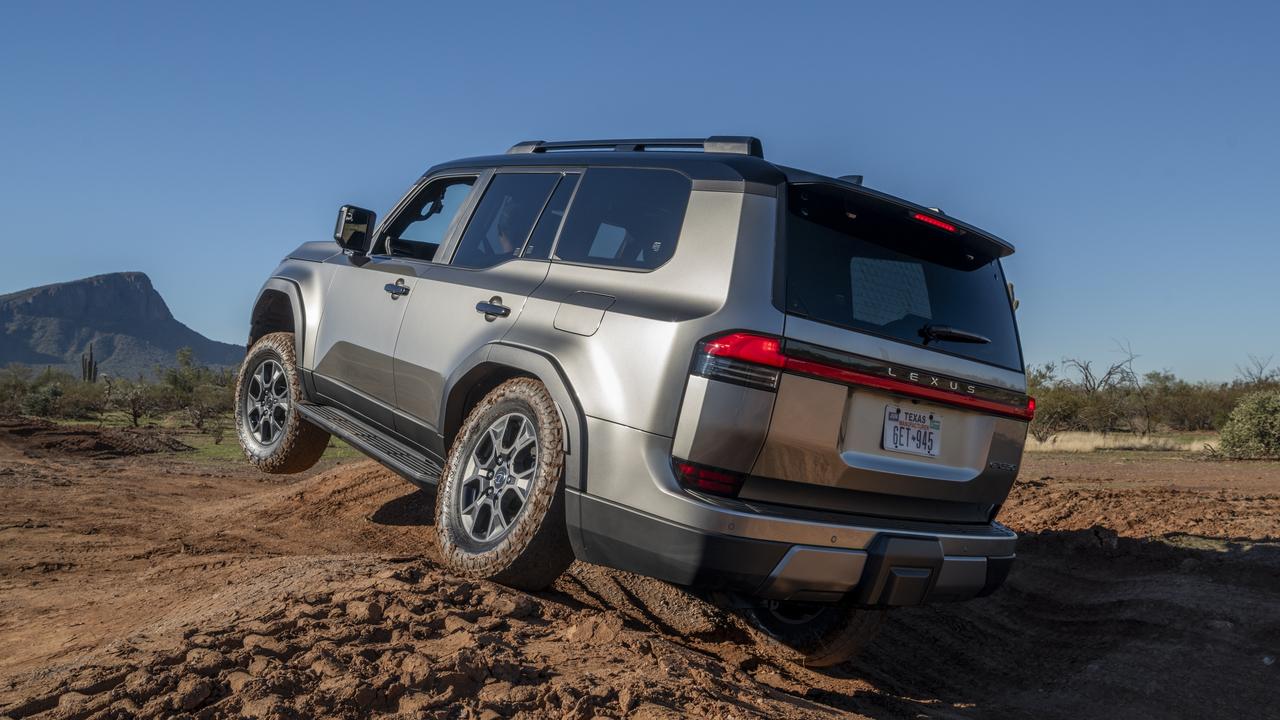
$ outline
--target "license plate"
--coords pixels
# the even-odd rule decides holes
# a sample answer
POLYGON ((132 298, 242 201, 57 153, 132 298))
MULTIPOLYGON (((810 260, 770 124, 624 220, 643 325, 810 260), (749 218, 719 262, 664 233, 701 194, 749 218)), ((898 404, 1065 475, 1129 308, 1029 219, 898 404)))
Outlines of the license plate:
POLYGON ((935 413, 918 411, 888 404, 885 411, 885 419, 883 433, 883 448, 892 451, 930 457, 937 457, 940 451, 941 431, 941 417, 935 413))

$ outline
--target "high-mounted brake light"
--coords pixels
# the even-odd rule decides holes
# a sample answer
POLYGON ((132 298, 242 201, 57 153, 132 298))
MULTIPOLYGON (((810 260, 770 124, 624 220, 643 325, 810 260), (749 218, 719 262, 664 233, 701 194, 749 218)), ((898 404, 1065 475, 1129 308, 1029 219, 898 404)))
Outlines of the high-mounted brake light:
POLYGON ((956 233, 958 231, 956 226, 933 216, 917 212, 912 214, 912 219, 922 222, 952 233, 956 233))

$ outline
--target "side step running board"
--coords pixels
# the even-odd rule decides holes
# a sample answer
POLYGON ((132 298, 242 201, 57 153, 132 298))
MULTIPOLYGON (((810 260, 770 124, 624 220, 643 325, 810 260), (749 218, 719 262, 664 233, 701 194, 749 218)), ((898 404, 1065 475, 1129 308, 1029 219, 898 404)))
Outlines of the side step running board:
POLYGON ((391 469, 416 485, 425 487, 436 484, 441 476, 442 466, 438 460, 415 450, 346 412, 330 406, 301 403, 296 406, 305 419, 347 442, 360 451, 391 469))

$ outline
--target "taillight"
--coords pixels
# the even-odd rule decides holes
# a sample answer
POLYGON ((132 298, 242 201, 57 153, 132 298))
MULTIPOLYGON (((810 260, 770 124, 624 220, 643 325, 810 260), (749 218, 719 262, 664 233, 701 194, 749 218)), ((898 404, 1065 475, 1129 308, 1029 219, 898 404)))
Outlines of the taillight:
POLYGON ((698 347, 693 369, 697 375, 765 390, 776 391, 782 371, 852 385, 870 387, 913 397, 979 410, 1030 421, 1035 413, 1035 399, 1029 396, 1015 403, 976 396, 938 388, 936 380, 930 385, 902 380, 896 376, 875 374, 828 362, 785 354, 781 338, 742 332, 733 332, 703 341, 698 347))
POLYGON ((741 489, 746 478, 744 474, 697 464, 677 459, 673 461, 677 477, 682 486, 688 489, 729 497, 735 497, 741 489))
POLYGON ((781 342, 778 338, 742 333, 732 333, 702 342, 698 348, 693 369, 694 373, 706 377, 765 390, 777 390, 781 369, 786 359, 781 352, 781 342))

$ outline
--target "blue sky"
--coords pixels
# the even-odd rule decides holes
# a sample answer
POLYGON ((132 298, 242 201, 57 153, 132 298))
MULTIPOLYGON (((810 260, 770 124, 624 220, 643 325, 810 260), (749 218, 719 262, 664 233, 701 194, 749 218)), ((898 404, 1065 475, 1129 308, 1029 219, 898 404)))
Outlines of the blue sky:
POLYGON ((281 255, 302 241, 330 237, 335 209, 347 201, 384 212, 428 165, 455 157, 501 151, 518 140, 618 136, 757 134, 772 160, 829 174, 864 173, 868 185, 947 211, 1011 240, 1020 250, 1005 265, 1022 301, 1019 317, 1027 360, 1036 363, 1069 355, 1111 360, 1116 340, 1130 342, 1143 369, 1167 368, 1190 378, 1228 379, 1247 354, 1280 356, 1280 44, 1274 39, 1280 11, 1270 3, 975 3, 559 4, 419 3, 338 6, 168 3, 9 3, 0 59, 0 207, 5 216, 0 292, 117 270, 145 270, 181 321, 216 339, 243 342, 252 296, 281 255))

